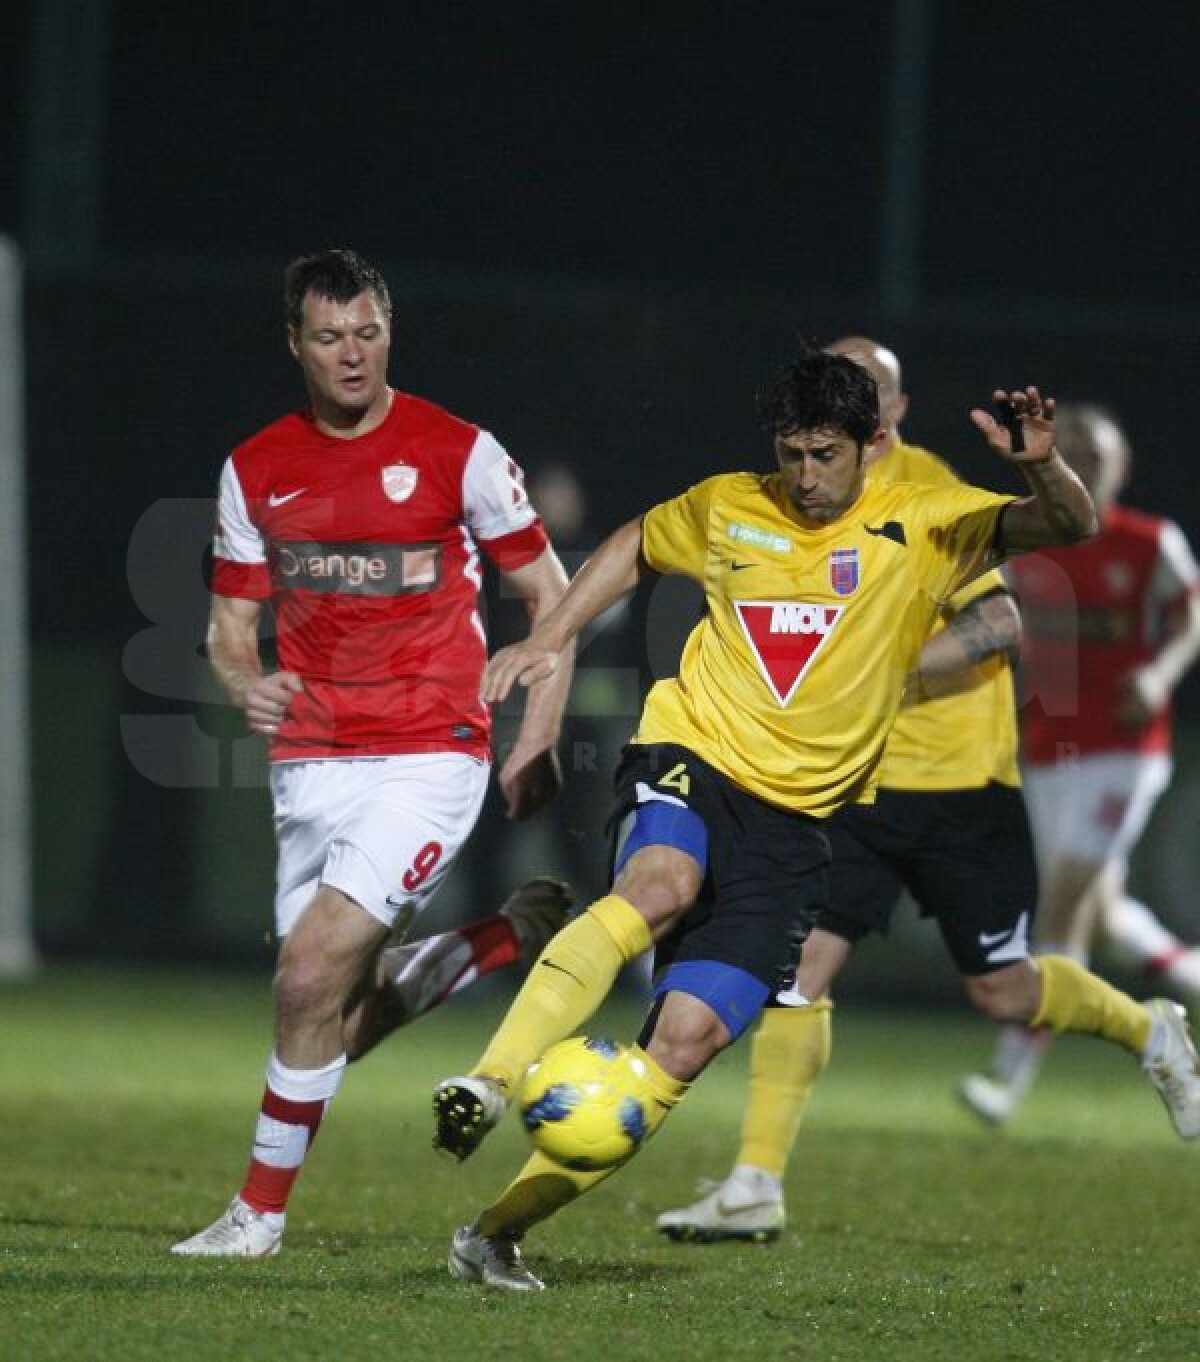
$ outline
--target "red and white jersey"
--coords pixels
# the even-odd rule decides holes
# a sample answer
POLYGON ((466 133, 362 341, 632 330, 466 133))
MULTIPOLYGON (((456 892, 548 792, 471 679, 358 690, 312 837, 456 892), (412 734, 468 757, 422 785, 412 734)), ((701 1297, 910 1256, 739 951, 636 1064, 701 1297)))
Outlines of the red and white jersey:
POLYGON ((420 398, 393 392, 390 413, 376 430, 351 440, 324 435, 307 413, 293 413, 273 423, 233 450, 221 476, 212 588, 217 595, 272 601, 280 667, 300 675, 304 684, 270 746, 271 760, 438 751, 489 755, 490 715, 478 696, 487 643, 477 609, 481 578, 477 545, 500 570, 514 570, 538 558, 549 542, 525 492, 521 470, 491 435, 420 398))
POLYGON ((1114 505, 1096 538, 1076 546, 1046 550, 1016 559, 1010 566, 1023 617, 1022 669, 1024 678, 1023 741, 1026 760, 1038 764, 1104 751, 1164 751, 1170 746, 1170 706, 1165 706, 1144 725, 1131 727, 1117 718, 1125 682, 1130 673, 1152 660, 1162 645, 1165 620, 1197 586, 1200 573, 1183 533, 1172 521, 1114 505))

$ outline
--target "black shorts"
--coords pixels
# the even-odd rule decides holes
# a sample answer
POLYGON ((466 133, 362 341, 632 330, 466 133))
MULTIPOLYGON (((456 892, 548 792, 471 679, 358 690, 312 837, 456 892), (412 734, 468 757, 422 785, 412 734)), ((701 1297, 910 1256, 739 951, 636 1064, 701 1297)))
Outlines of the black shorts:
POLYGON ((817 926, 854 943, 871 931, 885 932, 902 890, 908 890, 923 916, 935 917, 947 947, 961 974, 976 975, 992 972, 1026 956, 1035 913, 1038 888, 1034 849, 1023 796, 1018 789, 995 782, 983 788, 933 792, 880 789, 875 805, 848 805, 825 823, 833 853, 829 907, 821 911, 817 926))
POLYGON ((749 794, 687 749, 673 744, 631 744, 625 748, 615 775, 614 809, 609 823, 614 861, 633 815, 656 785, 676 803, 682 802, 704 822, 708 841, 706 874, 698 899, 669 935, 656 945, 655 971, 681 961, 706 960, 733 965, 757 978, 773 992, 791 986, 803 942, 827 899, 829 847, 821 821, 775 807, 749 794))

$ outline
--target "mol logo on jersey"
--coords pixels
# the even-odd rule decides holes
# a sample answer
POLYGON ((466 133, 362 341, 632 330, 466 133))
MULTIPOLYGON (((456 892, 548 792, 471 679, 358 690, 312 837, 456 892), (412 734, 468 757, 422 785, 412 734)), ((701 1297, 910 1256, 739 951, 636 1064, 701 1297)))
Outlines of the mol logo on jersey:
POLYGON ((781 705, 787 705, 803 677, 829 638, 843 612, 844 607, 796 602, 733 602, 745 635, 763 676, 781 705))

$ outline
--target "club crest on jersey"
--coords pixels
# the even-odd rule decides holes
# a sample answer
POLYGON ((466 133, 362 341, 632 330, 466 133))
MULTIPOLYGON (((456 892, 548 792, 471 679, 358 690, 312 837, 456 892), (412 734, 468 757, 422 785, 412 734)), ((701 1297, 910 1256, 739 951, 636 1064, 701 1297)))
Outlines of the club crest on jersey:
POLYGON ((745 636, 765 680, 782 707, 788 704, 802 679, 826 644, 843 612, 844 607, 801 602, 735 601, 734 605, 745 636))
POLYGON ((418 478, 418 468, 404 464, 396 464, 383 467, 381 471, 382 487, 387 498, 394 503, 402 503, 409 499, 416 487, 418 478))
POLYGON ((859 552, 857 547, 832 550, 829 561, 830 586, 836 595, 845 596, 852 594, 858 587, 860 578, 859 569, 859 552))

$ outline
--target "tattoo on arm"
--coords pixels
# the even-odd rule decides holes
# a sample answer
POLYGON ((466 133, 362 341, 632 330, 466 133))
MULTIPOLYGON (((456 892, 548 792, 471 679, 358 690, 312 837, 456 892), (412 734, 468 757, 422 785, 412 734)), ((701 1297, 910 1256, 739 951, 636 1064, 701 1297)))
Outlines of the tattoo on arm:
POLYGON ((1007 590, 996 589, 972 601, 942 629, 928 638, 922 648, 916 672, 909 678, 909 704, 936 699, 972 688, 981 681, 977 668, 990 658, 1002 655, 1011 663, 1016 661, 1020 640, 1020 617, 1007 590))
POLYGON ((1000 649, 996 634, 986 619, 976 612, 969 611, 956 618, 947 628, 954 635, 971 662, 977 664, 1000 649))
POLYGON ((1003 653, 1012 655, 1017 645, 1010 629, 1000 629, 986 610, 985 603, 991 596, 977 599, 946 626, 946 631, 962 649, 971 666, 976 665, 994 655, 1003 653))

